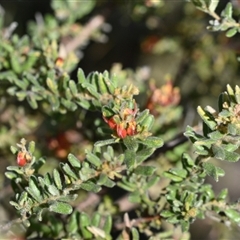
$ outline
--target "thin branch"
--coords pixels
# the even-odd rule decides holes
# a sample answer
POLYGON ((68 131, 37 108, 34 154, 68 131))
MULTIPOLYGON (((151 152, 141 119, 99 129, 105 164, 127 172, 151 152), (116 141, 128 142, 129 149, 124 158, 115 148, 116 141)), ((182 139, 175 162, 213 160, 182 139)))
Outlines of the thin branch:
POLYGON ((144 223, 151 222, 156 219, 158 219, 161 217, 158 215, 149 217, 142 218, 132 219, 129 224, 130 224, 130 226, 126 226, 126 222, 119 223, 115 224, 115 228, 118 230, 121 230, 125 228, 126 227, 136 227, 140 224, 144 223))
POLYGON ((89 193, 87 197, 84 201, 80 202, 78 206, 75 208, 80 212, 84 211, 87 207, 91 206, 95 205, 94 206, 98 204, 100 202, 101 198, 98 194, 94 193, 89 193))
POLYGON ((65 44, 61 43, 63 44, 60 45, 59 56, 64 59, 69 53, 75 50, 81 46, 85 44, 85 43, 89 38, 92 33, 96 30, 103 25, 104 21, 105 20, 103 16, 99 15, 96 15, 85 25, 79 34, 79 35, 74 38, 65 44))
POLYGON ((18 224, 23 222, 24 220, 22 218, 19 218, 15 219, 5 224, 1 224, 0 227, 0 231, 1 233, 9 231, 9 230, 14 224, 18 224))
POLYGON ((218 21, 221 21, 221 17, 217 14, 216 13, 211 11, 207 11, 208 14, 218 21))

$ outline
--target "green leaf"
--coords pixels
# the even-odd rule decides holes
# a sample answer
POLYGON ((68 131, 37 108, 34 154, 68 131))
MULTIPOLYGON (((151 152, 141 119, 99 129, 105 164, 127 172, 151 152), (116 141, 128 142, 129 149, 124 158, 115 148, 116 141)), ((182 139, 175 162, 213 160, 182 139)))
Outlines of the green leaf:
POLYGON ((95 155, 89 151, 87 149, 86 154, 87 152, 86 156, 87 160, 92 164, 97 167, 100 167, 102 165, 102 161, 95 155))
POLYGON ((105 70, 103 74, 105 75, 105 77, 104 75, 106 85, 108 89, 109 94, 113 95, 117 86, 118 85, 114 83, 112 79, 110 80, 108 76, 107 77, 105 73, 106 72, 105 70))
POLYGON ((153 115, 148 114, 142 121, 141 124, 142 126, 149 130, 151 129, 154 123, 154 119, 155 120, 153 115))
POLYGON ((237 223, 240 223, 240 213, 233 209, 228 209, 224 211, 227 216, 232 220, 237 223))
POLYGON ((49 185, 52 184, 52 179, 50 174, 48 173, 44 175, 44 182, 47 187, 49 185))
POLYGON ((152 176, 156 169, 156 167, 150 166, 138 166, 138 167, 134 169, 134 173, 138 175, 148 176, 152 176))
POLYGON ((225 174, 224 170, 220 168, 215 166, 211 163, 205 162, 207 163, 203 163, 203 167, 205 170, 207 174, 208 175, 214 178, 216 182, 217 180, 218 182, 218 178, 224 176, 225 174))
POLYGON ((233 11, 232 4, 229 2, 226 6, 224 10, 221 12, 221 16, 223 17, 232 18, 232 13, 233 11))
POLYGON ((93 237, 91 232, 87 230, 87 227, 90 226, 91 222, 90 224, 90 219, 88 215, 84 213, 81 213, 80 218, 80 227, 82 234, 85 240, 86 239, 92 239, 92 237, 93 237))
POLYGON ((29 228, 30 226, 31 225, 29 220, 25 219, 22 223, 23 224, 25 228, 29 228))
POLYGON ((28 145, 28 150, 30 153, 34 153, 35 149, 35 142, 34 141, 30 141, 28 145))
POLYGON ((140 238, 139 233, 137 229, 133 227, 132 229, 131 227, 132 239, 135 240, 139 240, 140 238))
POLYGON ((162 147, 164 143, 162 139, 158 137, 151 136, 145 139, 143 140, 145 141, 138 140, 138 142, 140 142, 142 144, 152 148, 158 148, 162 147))
POLYGON ((160 215, 165 218, 167 218, 171 217, 175 215, 175 213, 168 210, 163 210, 160 215))
POLYGON ((68 160, 72 167, 76 168, 80 168, 81 167, 81 163, 79 159, 74 156, 73 154, 69 153, 68 156, 68 160))
POLYGON ((99 179, 97 183, 100 185, 104 185, 108 178, 109 177, 105 174, 101 173, 99 177, 99 179))
POLYGON ((135 192, 137 191, 130 193, 128 198, 130 202, 135 203, 141 203, 141 198, 139 192, 140 191, 135 192))
POLYGON ((53 111, 57 111, 59 109, 60 105, 60 103, 58 97, 54 95, 50 95, 50 93, 47 97, 48 100, 50 104, 53 111))
POLYGON ((178 216, 176 216, 176 214, 173 216, 168 218, 167 221, 168 222, 174 224, 178 224, 179 222, 178 216))
POLYGON ((14 207, 18 210, 21 209, 21 208, 17 202, 13 201, 9 201, 9 204, 14 207))
POLYGON ((58 95, 58 86, 56 82, 52 79, 48 77, 46 80, 46 83, 48 87, 52 92, 53 93, 57 95, 58 95))
POLYGON ((18 204, 21 206, 23 206, 27 200, 28 196, 28 194, 25 190, 24 192, 22 192, 18 200, 18 204))
MULTIPOLYGON (((10 60, 11 66, 14 72, 17 72, 15 73, 20 74, 22 70, 21 67, 21 65, 19 61, 20 60, 19 57, 21 57, 16 55, 18 54, 11 54, 10 56, 10 60)), ((15 51, 14 53, 16 53, 15 51)))
POLYGON ((44 209, 43 207, 42 209, 40 209, 37 213, 37 219, 40 221, 42 221, 42 217, 44 209))
POLYGON ((133 151, 127 149, 125 152, 124 157, 124 161, 127 166, 128 170, 129 169, 133 168, 135 163, 136 153, 133 151))
POLYGON ((92 106, 91 102, 80 97, 79 96, 80 100, 79 99, 75 99, 75 103, 76 103, 83 108, 88 110, 92 108, 92 106))
POLYGON ((58 199, 59 201, 64 202, 72 202, 76 200, 78 196, 78 194, 72 194, 64 196, 59 196, 58 199))
POLYGON ((215 12, 216 7, 218 6, 219 0, 210 0, 208 7, 211 12, 215 12))
POLYGON ((155 175, 153 176, 149 179, 148 179, 146 187, 147 189, 151 187, 157 183, 159 181, 160 177, 155 175))
POLYGON ((139 165, 141 163, 154 153, 155 149, 153 148, 145 148, 137 152, 136 161, 139 165))
POLYGON ((99 213, 95 212, 92 218, 92 221, 91 222, 93 226, 98 227, 101 221, 101 215, 99 213))
POLYGON ((92 97, 96 98, 98 100, 97 103, 100 104, 98 101, 99 101, 101 95, 99 94, 94 86, 87 83, 86 85, 86 83, 81 85, 85 88, 86 88, 86 89, 91 96, 92 94, 92 97))
POLYGON ((110 105, 107 105, 103 106, 101 110, 104 117, 109 118, 107 117, 112 117, 115 113, 114 109, 112 108, 115 106, 113 106, 109 104, 110 105))
POLYGON ((58 170, 56 169, 54 169, 53 172, 53 177, 56 187, 60 190, 62 190, 62 183, 60 174, 58 170))
POLYGON ((131 192, 135 191, 136 187, 137 187, 136 184, 124 181, 122 182, 119 181, 117 184, 119 187, 129 192, 131 192))
POLYGON ((80 213, 75 211, 75 213, 74 211, 72 215, 71 213, 71 215, 68 222, 66 226, 66 229, 69 234, 73 234, 77 232, 78 228, 78 218, 80 214, 80 213))
POLYGON ((134 151, 134 152, 137 151, 138 147, 138 143, 137 143, 136 139, 132 138, 134 137, 128 136, 124 138, 123 141, 124 145, 128 148, 127 149, 134 151))
POLYGON ((30 195, 36 200, 39 202, 43 201, 42 200, 41 192, 38 186, 37 179, 36 180, 35 176, 31 176, 29 182, 29 187, 27 187, 25 188, 30 195))
POLYGON ((224 102, 228 102, 228 100, 226 92, 222 92, 224 93, 221 93, 218 99, 218 105, 219 111, 220 113, 223 109, 223 106, 224 102))
POLYGON ((193 165, 194 167, 194 161, 193 160, 188 154, 184 153, 182 156, 182 160, 183 166, 185 169, 186 167, 191 168, 193 165))
POLYGON ((97 82, 97 87, 98 91, 102 94, 108 93, 108 88, 106 82, 102 73, 98 73, 97 75, 96 73, 92 76, 97 79, 96 84, 97 82))
POLYGON ((13 172, 5 172, 5 175, 8 179, 13 180, 11 179, 16 179, 19 175, 13 172))
POLYGON ((27 98, 27 100, 29 104, 33 109, 37 109, 38 107, 38 106, 35 96, 31 95, 28 95, 27 98))
POLYGON ((218 131, 216 131, 209 133, 208 136, 209 137, 214 140, 218 140, 223 138, 224 137, 224 133, 223 135, 222 133, 218 131))
POLYGON ((226 200, 226 199, 228 195, 228 190, 226 187, 224 190, 223 188, 219 194, 218 193, 217 200, 220 201, 226 200))
POLYGON ((49 206, 49 211, 55 212, 61 214, 71 214, 73 210, 71 205, 67 203, 56 201, 54 203, 49 206))
POLYGON ((226 36, 229 37, 233 37, 238 31, 238 29, 236 28, 232 28, 230 29, 226 32, 226 36))
POLYGON ((26 97, 27 96, 27 92, 25 91, 18 91, 16 94, 17 97, 19 101, 23 101, 26 97))
POLYGON ((212 130, 214 130, 217 125, 217 122, 216 124, 214 117, 208 112, 210 111, 203 110, 199 105, 197 108, 197 111, 200 116, 206 125, 212 130))
POLYGON ((181 220, 180 222, 182 231, 184 232, 188 232, 190 225, 189 221, 187 221, 181 220))
POLYGON ((168 172, 175 175, 180 177, 184 179, 185 178, 187 177, 187 171, 185 169, 175 168, 171 168, 168 172))
POLYGON ((186 196, 184 200, 185 202, 185 209, 188 210, 191 208, 189 207, 193 205, 193 202, 195 198, 195 194, 191 192, 187 191, 186 192, 186 196))
POLYGON ((169 172, 165 172, 164 171, 163 176, 168 178, 175 182, 180 182, 184 179, 182 177, 176 176, 176 175, 169 172))
POLYGON ((101 186, 102 185, 107 186, 105 187, 113 188, 111 187, 115 186, 115 182, 109 179, 107 175, 102 173, 102 175, 101 173, 98 181, 97 184, 101 186))
POLYGON ((72 95, 71 90, 68 88, 66 88, 65 91, 65 97, 68 101, 72 101, 73 96, 72 95))
POLYGON ((77 175, 76 174, 66 162, 65 164, 61 164, 62 166, 62 168, 66 174, 76 180, 78 179, 77 175))
POLYGON ((10 149, 13 154, 16 154, 18 152, 18 148, 13 146, 11 146, 10 149))
POLYGON ((72 80, 70 80, 69 83, 69 87, 73 96, 77 95, 78 92, 76 83, 72 80))
POLYGON ((142 124, 140 123, 142 122, 146 119, 149 114, 149 109, 146 109, 143 111, 137 116, 136 121, 138 124, 142 124))
POLYGON ((22 175, 23 173, 24 175, 24 171, 23 168, 21 168, 17 166, 8 166, 7 169, 9 171, 13 171, 17 173, 22 175))
POLYGON ((55 196, 59 196, 60 194, 59 190, 57 190, 59 189, 55 187, 57 186, 51 185, 48 186, 48 191, 51 195, 55 196))
POLYGON ((116 144, 117 143, 115 139, 106 139, 108 140, 97 141, 94 145, 94 146, 101 147, 112 144, 116 144))
MULTIPOLYGON (((11 96, 15 96, 17 91, 18 90, 16 86, 12 86, 14 87, 9 87, 6 92, 11 96)), ((0 76, 0 81, 1 79, 1 74, 0 76)))
POLYGON ((99 192, 101 189, 101 187, 94 183, 90 181, 88 181, 86 182, 81 184, 81 188, 87 191, 92 192, 99 192))
POLYGON ((75 111, 77 109, 77 105, 72 101, 62 98, 61 99, 61 104, 66 108, 71 111, 75 111))
POLYGON ((104 223, 103 230, 107 233, 109 234, 111 232, 112 226, 112 219, 111 215, 107 215, 104 223))
POLYGON ((239 160, 240 156, 238 153, 234 152, 227 151, 223 148, 216 145, 213 145, 212 150, 214 154, 214 157, 218 159, 223 160, 230 162, 237 162, 239 160))

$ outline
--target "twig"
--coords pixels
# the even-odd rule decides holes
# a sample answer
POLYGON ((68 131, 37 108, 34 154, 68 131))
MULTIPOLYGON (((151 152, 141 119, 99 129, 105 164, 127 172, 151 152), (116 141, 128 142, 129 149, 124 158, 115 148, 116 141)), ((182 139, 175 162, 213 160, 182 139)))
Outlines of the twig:
POLYGON ((188 141, 188 138, 187 137, 182 134, 184 133, 179 133, 178 135, 171 140, 167 142, 161 147, 156 149, 154 153, 148 158, 148 160, 158 157, 159 155, 164 153, 175 148, 176 147, 188 141))
POLYGON ((1 224, 0 227, 0 231, 1 233, 6 232, 15 224, 23 222, 23 219, 22 218, 19 218, 15 219, 5 224, 1 224))
POLYGON ((81 212, 81 211, 85 211, 83 210, 90 206, 98 204, 100 202, 101 198, 98 194, 94 193, 89 193, 86 199, 87 200, 85 200, 80 203, 79 204, 76 208, 77 210, 81 212))
MULTIPOLYGON (((161 147, 156 149, 154 153, 150 156, 148 160, 158 157, 159 155, 164 153, 175 148, 176 147, 188 141, 189 140, 184 134, 184 132, 181 132, 172 139, 167 142, 161 147)), ((201 131, 200 126, 196 125, 198 126, 193 127, 193 128, 195 131, 200 133, 201 131)))
POLYGON ((128 212, 133 209, 135 209, 138 204, 131 203, 128 198, 128 195, 124 195, 124 196, 116 201, 116 203, 118 206, 120 211, 123 212, 128 212))
MULTIPOLYGON (((115 227, 117 230, 121 230, 125 228, 126 227, 135 227, 142 223, 150 222, 156 219, 158 219, 161 217, 159 215, 148 217, 142 218, 132 219, 131 222, 129 218, 128 222, 129 220, 130 222, 127 224, 126 225, 126 220, 125 221, 121 223, 117 223, 115 226, 115 227)), ((126 217, 124 218, 126 219, 126 217)))
POLYGON ((74 38, 70 41, 68 43, 64 44, 63 43, 60 45, 59 56, 64 59, 69 53, 75 50, 81 46, 89 39, 90 35, 104 23, 104 17, 100 15, 97 15, 91 19, 83 28, 79 34, 79 35, 74 38))

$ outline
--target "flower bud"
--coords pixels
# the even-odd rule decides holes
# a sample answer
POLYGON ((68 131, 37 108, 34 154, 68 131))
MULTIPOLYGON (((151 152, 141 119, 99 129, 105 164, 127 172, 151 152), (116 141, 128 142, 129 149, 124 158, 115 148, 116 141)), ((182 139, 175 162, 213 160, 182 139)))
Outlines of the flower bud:
POLYGON ((26 153, 21 151, 19 153, 18 151, 17 160, 17 164, 22 167, 26 165, 27 161, 26 157, 26 153))

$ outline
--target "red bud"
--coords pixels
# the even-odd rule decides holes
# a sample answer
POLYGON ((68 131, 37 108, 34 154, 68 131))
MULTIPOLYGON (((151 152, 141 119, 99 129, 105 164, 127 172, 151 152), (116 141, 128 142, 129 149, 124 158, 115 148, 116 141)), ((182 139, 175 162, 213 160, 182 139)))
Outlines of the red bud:
POLYGON ((17 164, 22 167, 23 166, 25 166, 27 162, 26 155, 27 154, 21 151, 19 153, 18 151, 17 160, 17 164))

